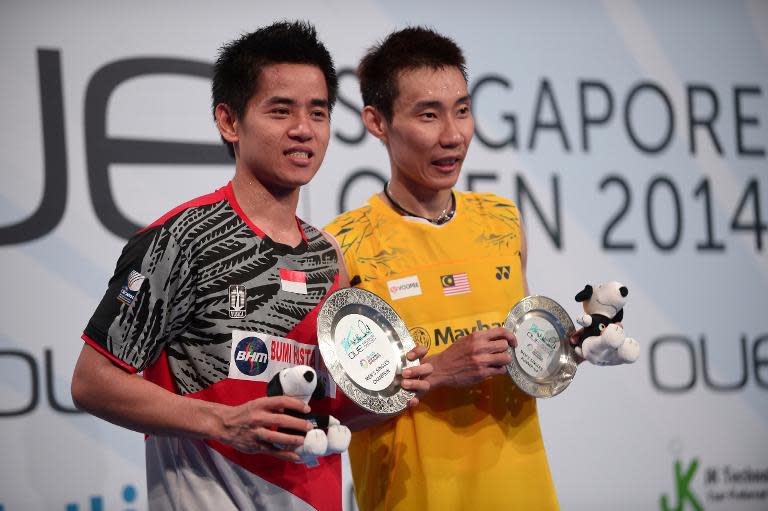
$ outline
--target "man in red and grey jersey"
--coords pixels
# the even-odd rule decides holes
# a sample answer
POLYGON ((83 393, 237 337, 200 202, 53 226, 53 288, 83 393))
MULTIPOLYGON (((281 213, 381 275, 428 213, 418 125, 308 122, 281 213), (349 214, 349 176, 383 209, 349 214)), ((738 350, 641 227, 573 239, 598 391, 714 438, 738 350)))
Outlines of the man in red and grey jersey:
MULTIPOLYGON (((304 466, 293 449, 303 443, 303 436, 281 433, 278 429, 309 431, 311 423, 284 413, 309 411, 303 401, 288 397, 266 397, 266 384, 279 370, 295 365, 313 365, 326 384, 326 397, 312 405, 315 412, 344 417, 352 403, 343 401, 319 360, 315 321, 320 304, 331 291, 348 284, 336 248, 328 236, 295 216, 301 186, 311 181, 323 159, 330 136, 329 121, 338 86, 332 59, 310 24, 281 22, 245 35, 223 47, 215 66, 213 82, 213 113, 219 132, 235 162, 235 176, 220 190, 179 206, 131 238, 123 250, 105 294, 83 333, 84 344, 72 381, 72 397, 81 408, 121 426, 145 433, 149 509, 219 510, 294 509, 341 510, 341 463, 338 455, 323 457, 315 468, 304 466)), ((428 389, 429 363, 406 370, 402 386, 421 394, 428 389)), ((423 357, 426 350, 417 347, 408 357, 423 357)))

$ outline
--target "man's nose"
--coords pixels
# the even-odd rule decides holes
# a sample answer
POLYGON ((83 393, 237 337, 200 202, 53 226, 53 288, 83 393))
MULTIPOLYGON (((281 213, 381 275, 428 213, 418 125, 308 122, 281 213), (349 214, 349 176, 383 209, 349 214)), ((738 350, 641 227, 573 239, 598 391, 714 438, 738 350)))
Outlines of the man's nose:
POLYGON ((301 116, 296 119, 294 124, 288 132, 288 135, 292 138, 296 140, 304 142, 313 138, 313 133, 310 127, 309 119, 305 116, 301 116))

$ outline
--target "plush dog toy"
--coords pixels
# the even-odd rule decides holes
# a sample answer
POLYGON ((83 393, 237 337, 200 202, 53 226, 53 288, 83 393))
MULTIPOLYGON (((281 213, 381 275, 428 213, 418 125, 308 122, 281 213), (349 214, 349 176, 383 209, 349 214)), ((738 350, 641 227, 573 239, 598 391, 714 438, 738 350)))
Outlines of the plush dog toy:
MULTIPOLYGON (((286 409, 286 414, 308 420, 316 427, 306 433, 304 443, 294 450, 307 466, 317 466, 317 457, 342 452, 348 448, 351 438, 351 431, 333 416, 310 413, 305 414, 286 409)), ((294 397, 301 400, 306 404, 311 399, 321 399, 324 394, 324 385, 318 380, 315 370, 308 366, 300 365, 282 370, 271 379, 267 386, 267 396, 277 396, 284 395, 294 397)), ((298 435, 303 432, 281 428, 277 431, 298 435)))
POLYGON ((628 294, 628 288, 619 282, 611 281, 598 285, 595 289, 589 284, 575 296, 576 301, 582 302, 585 313, 576 320, 584 329, 580 335, 578 345, 575 350, 578 355, 596 365, 615 365, 634 362, 639 356, 640 351, 639 344, 633 339, 625 336, 623 328, 619 323, 623 318, 623 308, 626 303, 628 294))

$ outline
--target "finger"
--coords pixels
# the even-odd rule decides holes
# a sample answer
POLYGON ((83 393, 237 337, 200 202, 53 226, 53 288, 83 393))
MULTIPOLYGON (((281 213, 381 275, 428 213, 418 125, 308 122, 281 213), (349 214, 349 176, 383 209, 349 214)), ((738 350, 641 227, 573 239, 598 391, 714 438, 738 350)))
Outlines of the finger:
POLYGON ((429 390, 430 386, 429 382, 425 380, 409 379, 405 379, 401 381, 401 385, 404 389, 421 394, 425 393, 429 390))
POLYGON ((272 397, 262 398, 264 407, 273 411, 294 410, 301 413, 307 413, 310 411, 310 407, 302 401, 294 397, 286 396, 274 396, 272 397))
POLYGON ((262 446, 261 452, 275 457, 283 460, 292 462, 297 463, 301 461, 301 457, 293 451, 287 450, 280 448, 268 443, 264 443, 262 446))
POLYGON ((482 331, 477 334, 478 339, 482 338, 489 339, 501 339, 505 340, 509 343, 516 343, 516 338, 513 332, 507 328, 501 327, 496 327, 486 331, 482 331))
POLYGON ((434 369, 431 363, 425 363, 418 366, 411 367, 404 370, 402 374, 404 379, 413 379, 424 378, 428 377, 432 373, 434 369))
POLYGON ((500 367, 489 367, 485 369, 482 373, 485 377, 488 377, 509 374, 505 365, 500 367))
POLYGON ((428 351, 428 347, 421 345, 417 345, 414 349, 410 350, 406 355, 407 360, 411 361, 423 358, 428 351))
POLYGON ((293 452, 289 451, 277 451, 271 455, 282 460, 294 463, 301 463, 302 461, 301 457, 297 454, 293 452))
POLYGON ((508 351, 509 347, 508 341, 500 339, 491 340, 483 344, 479 349, 481 353, 505 353, 508 351))
POLYGON ((269 425, 274 425, 273 429, 288 429, 305 432, 315 428, 309 421, 303 419, 284 414, 276 413, 263 420, 269 425))
POLYGON ((416 397, 412 397, 407 403, 408 408, 413 408, 419 405, 419 399, 416 397))
POLYGON ((506 351, 502 353, 487 354, 477 357, 478 364, 484 367, 502 367, 512 362, 512 356, 506 351))
POLYGON ((267 442, 271 444, 278 444, 286 446, 299 446, 303 445, 305 437, 271 430, 263 428, 259 435, 260 439, 264 442, 267 442))

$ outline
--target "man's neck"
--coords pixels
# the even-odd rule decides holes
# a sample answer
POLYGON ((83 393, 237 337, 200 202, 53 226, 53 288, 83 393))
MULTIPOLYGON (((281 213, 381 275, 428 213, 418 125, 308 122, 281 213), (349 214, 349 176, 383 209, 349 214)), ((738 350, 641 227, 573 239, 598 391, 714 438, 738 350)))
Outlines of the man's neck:
POLYGON ((273 240, 293 247, 300 243, 302 236, 295 218, 299 195, 299 188, 287 190, 276 189, 266 186, 254 176, 238 170, 232 180, 233 191, 238 204, 249 220, 273 240))
POLYGON ((434 219, 438 217, 451 207, 452 201, 450 188, 438 190, 425 189, 406 182, 393 176, 393 178, 388 185, 388 190, 389 194, 396 203, 392 205, 392 201, 387 199, 392 207, 402 213, 398 205, 409 212, 421 217, 429 219, 434 219))

